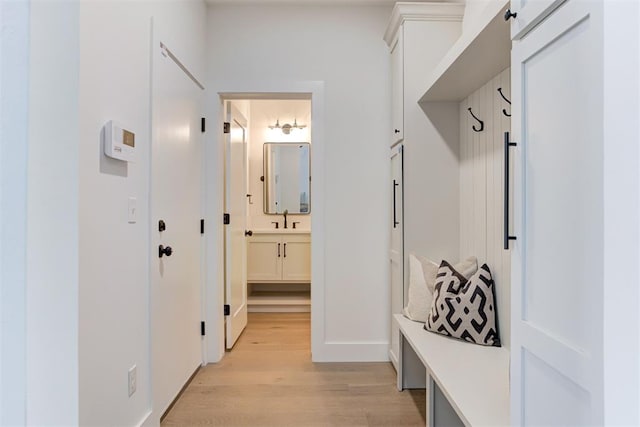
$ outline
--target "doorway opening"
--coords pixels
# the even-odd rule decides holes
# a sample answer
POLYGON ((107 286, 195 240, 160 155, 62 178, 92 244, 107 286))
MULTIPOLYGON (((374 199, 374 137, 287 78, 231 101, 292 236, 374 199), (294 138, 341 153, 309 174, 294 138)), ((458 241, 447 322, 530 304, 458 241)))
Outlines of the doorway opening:
POLYGON ((282 317, 293 316, 297 313, 311 313, 311 224, 313 213, 311 160, 313 143, 311 136, 311 96, 301 99, 300 94, 279 94, 268 97, 234 96, 232 100, 222 97, 225 123, 224 130, 224 262, 225 350, 231 350, 249 321, 260 322, 266 316, 260 313, 282 313, 282 317))

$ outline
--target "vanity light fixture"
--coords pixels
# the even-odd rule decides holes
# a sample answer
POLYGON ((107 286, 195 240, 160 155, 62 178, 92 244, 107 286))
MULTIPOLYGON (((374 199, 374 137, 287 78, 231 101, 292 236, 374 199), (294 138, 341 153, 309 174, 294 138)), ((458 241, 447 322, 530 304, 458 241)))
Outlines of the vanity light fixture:
POLYGON ((271 129, 280 129, 283 134, 288 135, 290 134, 292 129, 302 129, 308 127, 305 125, 298 125, 296 119, 294 119, 294 121, 293 125, 286 123, 282 125, 279 124, 279 119, 277 119, 276 124, 267 126, 271 129))

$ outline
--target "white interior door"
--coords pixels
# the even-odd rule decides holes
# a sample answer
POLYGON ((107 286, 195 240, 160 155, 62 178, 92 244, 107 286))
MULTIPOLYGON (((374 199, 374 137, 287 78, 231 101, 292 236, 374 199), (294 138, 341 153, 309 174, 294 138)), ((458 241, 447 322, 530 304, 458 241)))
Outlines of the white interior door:
POLYGON ((230 224, 225 226, 225 304, 229 305, 230 313, 226 318, 226 348, 230 350, 246 326, 247 322, 247 243, 245 234, 247 223, 246 219, 247 215, 247 121, 242 115, 231 103, 227 103, 227 121, 230 125, 230 130, 225 139, 225 175, 226 179, 225 194, 225 211, 230 217, 230 224))
POLYGON ((510 149, 514 157, 514 233, 517 240, 512 242, 512 336, 511 365, 512 425, 548 426, 553 425, 573 426, 602 425, 603 421, 603 223, 604 199, 603 194, 602 49, 601 4, 595 1, 569 0, 512 48, 513 139, 518 145, 510 149))
POLYGON ((153 413, 157 418, 164 412, 186 382, 201 363, 201 348, 200 325, 201 317, 200 284, 200 238, 199 225, 201 213, 201 135, 199 124, 201 113, 202 88, 179 66, 179 61, 169 49, 161 47, 160 41, 156 36, 153 47, 152 86, 151 194, 151 282, 150 286, 153 413), (167 229, 160 231, 159 223, 162 219, 167 229), (161 245, 166 251, 161 258, 159 251, 161 245))

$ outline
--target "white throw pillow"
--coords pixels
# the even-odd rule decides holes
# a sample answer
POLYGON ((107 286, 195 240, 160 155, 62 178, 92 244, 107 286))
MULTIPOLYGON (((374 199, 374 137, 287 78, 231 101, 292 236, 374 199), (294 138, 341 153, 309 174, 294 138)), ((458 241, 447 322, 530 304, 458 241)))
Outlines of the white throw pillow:
POLYGON ((431 282, 431 290, 426 278, 431 278, 432 272, 431 264, 436 267, 432 274, 435 281, 435 275, 439 266, 429 261, 423 264, 415 255, 409 254, 409 278, 408 303, 403 312, 406 317, 415 321, 426 322, 432 301, 433 289, 434 284, 431 282))
MULTIPOLYGON (((409 256, 409 284, 407 305, 403 311, 404 316, 412 320, 425 323, 427 321, 432 302, 437 273, 440 265, 424 257, 411 254, 409 256)), ((470 257, 454 265, 455 269, 468 279, 477 272, 478 268, 476 257, 470 257)))

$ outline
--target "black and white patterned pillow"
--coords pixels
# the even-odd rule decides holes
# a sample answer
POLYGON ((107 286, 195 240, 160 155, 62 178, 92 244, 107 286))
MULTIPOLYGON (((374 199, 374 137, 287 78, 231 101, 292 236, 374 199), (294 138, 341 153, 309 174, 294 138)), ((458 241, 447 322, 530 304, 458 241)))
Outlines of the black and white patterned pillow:
POLYGON ((494 291, 494 284, 489 267, 485 264, 468 280, 454 269, 449 263, 443 260, 438 270, 432 304, 427 321, 424 327, 426 330, 478 344, 488 346, 501 346, 497 324, 494 291))

